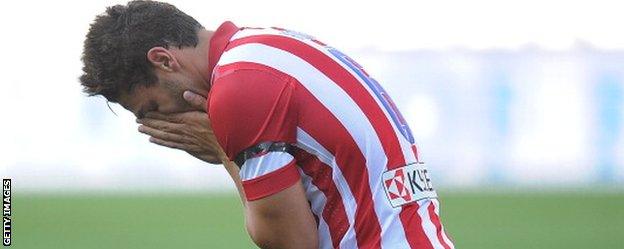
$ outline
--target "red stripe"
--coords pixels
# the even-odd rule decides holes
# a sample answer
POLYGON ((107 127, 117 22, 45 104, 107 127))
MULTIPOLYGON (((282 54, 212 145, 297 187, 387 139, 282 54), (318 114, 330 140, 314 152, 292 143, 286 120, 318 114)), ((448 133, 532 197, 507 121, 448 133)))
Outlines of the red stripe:
POLYGON ((400 218, 406 233, 407 240, 411 248, 416 249, 433 249, 433 245, 426 235, 422 226, 422 220, 417 211, 420 206, 416 203, 411 203, 403 206, 400 214, 400 218))
POLYGON ((416 159, 416 161, 420 162, 419 161, 418 150, 416 146, 417 145, 412 144, 411 147, 413 153, 416 159))
POLYGON ((299 115, 302 120, 302 123, 300 119, 300 125, 309 135, 313 137, 326 149, 335 156, 336 162, 348 184, 351 191, 356 200, 357 206, 355 213, 355 222, 354 226, 357 241, 360 248, 380 248, 381 232, 381 227, 377 216, 374 210, 374 205, 370 188, 368 181, 368 171, 366 167, 366 160, 356 143, 346 129, 334 115, 324 106, 303 86, 299 85, 300 90, 295 93, 296 97, 301 101, 299 104, 305 104, 309 108, 301 108, 299 115))
POLYGON ((264 175, 248 180, 241 181, 247 201, 253 201, 266 197, 279 192, 291 186, 299 180, 300 176, 296 168, 295 162, 294 160, 279 169, 264 175))
POLYGON ((332 58, 317 49, 298 40, 278 35, 256 35, 238 39, 231 41, 226 50, 226 51, 240 45, 250 43, 258 43, 277 48, 288 52, 306 61, 320 71, 334 82, 347 93, 360 108, 371 123, 383 147, 388 159, 387 168, 392 169, 405 165, 405 161, 398 138, 389 119, 385 115, 380 105, 378 105, 374 98, 358 80, 351 73, 332 58))
POLYGON ((439 217, 435 211, 435 205, 433 201, 429 205, 428 209, 429 215, 433 224, 435 225, 436 229, 436 234, 438 239, 445 249, 449 249, 451 248, 446 242, 443 238, 443 234, 444 232, 439 217))
POLYGON ((332 168, 329 166, 321 162, 317 157, 302 150, 298 150, 295 156, 296 160, 305 174, 309 176, 312 180, 312 183, 324 194, 327 200, 322 211, 322 216, 329 228, 333 247, 338 248, 341 241, 349 227, 349 223, 341 196, 335 184, 332 179, 332 168))

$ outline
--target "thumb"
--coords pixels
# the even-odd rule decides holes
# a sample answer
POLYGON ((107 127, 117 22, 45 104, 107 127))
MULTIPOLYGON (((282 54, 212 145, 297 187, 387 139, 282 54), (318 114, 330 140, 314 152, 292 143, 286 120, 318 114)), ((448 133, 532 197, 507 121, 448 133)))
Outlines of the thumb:
POLYGON ((186 90, 183 94, 183 98, 193 107, 199 110, 205 111, 206 109, 206 102, 207 102, 205 97, 196 93, 186 90))

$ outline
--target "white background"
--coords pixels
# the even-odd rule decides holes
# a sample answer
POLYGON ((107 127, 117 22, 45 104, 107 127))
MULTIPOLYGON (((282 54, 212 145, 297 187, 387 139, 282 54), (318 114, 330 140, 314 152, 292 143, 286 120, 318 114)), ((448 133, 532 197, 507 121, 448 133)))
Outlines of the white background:
MULTIPOLYGON (((443 186, 477 186, 482 184, 575 186, 601 182, 592 171, 586 174, 584 170, 594 166, 598 153, 592 143, 596 133, 596 121, 592 119, 594 99, 585 93, 592 87, 592 70, 621 64, 598 63, 588 55, 612 55, 623 60, 624 38, 622 4, 618 1, 279 1, 169 1, 210 29, 215 29, 223 20, 230 20, 241 26, 278 26, 309 33, 351 55, 373 74, 377 74, 411 124, 425 158, 429 159, 443 186), (502 159, 496 160, 507 174, 502 183, 488 177, 492 151, 480 138, 489 131, 448 127, 444 117, 465 116, 477 128, 482 117, 469 108, 483 105, 478 98, 483 70, 496 64, 496 60, 484 60, 493 50, 508 55, 499 57, 513 62, 504 67, 511 78, 511 88, 518 97, 511 105, 511 125, 502 159), (464 94, 452 100, 446 99, 445 90, 419 82, 423 91, 402 92, 401 88, 412 87, 409 82, 383 82, 397 74, 410 74, 410 65, 391 66, 391 61, 418 51, 414 68, 440 70, 453 83, 447 87, 464 94), (449 113, 445 106, 459 101, 461 108, 449 113), (460 130, 450 137, 447 129, 460 130), (427 58, 432 58, 432 65, 427 65, 427 58)), ((180 152, 172 151, 149 144, 146 137, 138 134, 132 116, 117 106, 113 106, 117 116, 110 112, 101 98, 85 98, 77 79, 81 73, 82 42, 92 20, 108 6, 125 1, 4 1, 0 11, 0 118, 0 175, 14 178, 17 186, 35 190, 66 189, 90 190, 113 189, 231 189, 227 174, 217 166, 207 165, 180 152)), ((623 173, 622 138, 609 155, 616 157, 615 180, 621 181, 623 173)))

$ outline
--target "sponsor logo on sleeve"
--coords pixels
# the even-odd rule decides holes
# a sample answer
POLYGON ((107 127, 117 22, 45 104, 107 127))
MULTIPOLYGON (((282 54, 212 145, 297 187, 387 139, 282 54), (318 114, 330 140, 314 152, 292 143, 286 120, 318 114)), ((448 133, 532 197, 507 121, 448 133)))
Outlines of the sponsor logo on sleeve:
POLYGON ((437 195, 433 187, 427 170, 424 163, 414 163, 395 169, 384 172, 382 176, 383 185, 385 189, 388 198, 392 207, 397 207, 420 200, 428 198, 437 198, 437 195))

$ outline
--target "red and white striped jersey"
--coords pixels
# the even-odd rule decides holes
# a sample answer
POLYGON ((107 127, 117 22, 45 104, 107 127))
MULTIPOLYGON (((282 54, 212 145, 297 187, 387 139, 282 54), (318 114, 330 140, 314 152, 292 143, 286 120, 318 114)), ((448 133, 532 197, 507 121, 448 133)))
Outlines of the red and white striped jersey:
POLYGON ((317 221, 321 248, 455 248, 446 234, 439 218, 439 205, 425 167, 419 163, 414 140, 406 123, 383 88, 354 61, 339 51, 305 34, 278 28, 239 28, 227 21, 215 33, 211 41, 209 65, 212 74, 208 111, 216 137, 230 159, 235 160, 239 154, 259 144, 268 142, 287 143, 295 148, 291 151, 268 151, 242 162, 240 174, 247 200, 257 200, 278 192, 301 180, 312 211, 317 221))

